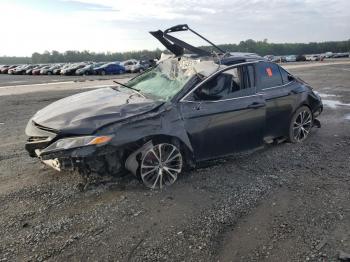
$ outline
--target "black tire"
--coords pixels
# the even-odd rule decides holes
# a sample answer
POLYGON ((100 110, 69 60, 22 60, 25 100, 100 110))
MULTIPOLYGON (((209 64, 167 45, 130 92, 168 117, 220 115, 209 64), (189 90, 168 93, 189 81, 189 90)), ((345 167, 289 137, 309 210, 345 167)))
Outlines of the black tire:
POLYGON ((297 143, 302 142, 309 136, 311 129, 313 125, 313 115, 309 107, 305 106, 300 106, 302 107, 298 108, 291 119, 290 125, 289 128, 289 134, 288 141, 292 143, 297 143))
POLYGON ((106 71, 104 70, 103 70, 99 73, 104 76, 105 74, 106 76, 106 71))

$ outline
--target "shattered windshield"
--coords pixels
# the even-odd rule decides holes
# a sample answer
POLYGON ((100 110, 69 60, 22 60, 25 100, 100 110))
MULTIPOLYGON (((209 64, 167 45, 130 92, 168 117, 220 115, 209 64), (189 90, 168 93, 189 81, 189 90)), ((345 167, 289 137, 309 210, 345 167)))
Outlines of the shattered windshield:
POLYGON ((170 58, 164 60, 159 63, 157 67, 131 80, 127 84, 128 86, 138 90, 143 94, 147 96, 148 95, 157 99, 166 101, 170 99, 181 90, 184 86, 194 74, 196 74, 192 67, 187 65, 180 60, 176 58, 170 58))

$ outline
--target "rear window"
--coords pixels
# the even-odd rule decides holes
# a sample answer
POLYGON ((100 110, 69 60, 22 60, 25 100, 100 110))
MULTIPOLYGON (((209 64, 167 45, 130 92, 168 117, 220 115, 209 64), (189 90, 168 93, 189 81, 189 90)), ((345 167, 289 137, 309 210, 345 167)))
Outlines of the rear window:
POLYGON ((259 87, 260 89, 264 89, 279 86, 283 84, 281 74, 277 65, 272 63, 260 62, 257 65, 258 76, 260 84, 259 87))

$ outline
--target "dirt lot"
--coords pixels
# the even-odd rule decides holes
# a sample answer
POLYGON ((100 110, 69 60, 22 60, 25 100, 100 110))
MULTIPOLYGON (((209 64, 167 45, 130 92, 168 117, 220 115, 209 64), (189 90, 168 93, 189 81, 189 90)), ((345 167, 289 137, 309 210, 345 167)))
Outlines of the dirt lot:
POLYGON ((6 95, 6 89, 0 89, 0 201, 1 205, 0 220, 0 261, 41 261, 45 260, 56 261, 289 261, 336 261, 340 250, 350 253, 350 64, 338 64, 312 67, 297 67, 289 70, 311 84, 324 97, 325 109, 320 118, 323 125, 321 129, 314 129, 310 138, 302 144, 282 144, 216 161, 204 163, 200 168, 183 175, 175 185, 162 191, 151 191, 145 188, 130 175, 81 192, 77 185, 81 180, 77 174, 59 173, 41 165, 36 159, 29 158, 23 148, 25 139, 24 129, 28 120, 37 110, 58 99, 84 90, 77 88, 53 89, 27 93, 23 87, 16 95, 6 95))
POLYGON ((71 76, 51 75, 52 76, 44 75, 14 75, 0 74, 0 86, 16 86, 27 85, 32 84, 37 85, 49 83, 73 82, 99 80, 106 80, 120 78, 131 77, 136 74, 131 74, 127 74, 117 75, 109 75, 101 76, 97 75, 81 76, 74 76, 76 75, 71 76))

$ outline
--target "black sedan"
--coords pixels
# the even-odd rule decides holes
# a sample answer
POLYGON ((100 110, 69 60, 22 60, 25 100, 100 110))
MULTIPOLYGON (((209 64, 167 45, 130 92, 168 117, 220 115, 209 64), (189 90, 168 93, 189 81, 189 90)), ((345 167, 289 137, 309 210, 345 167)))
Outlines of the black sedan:
POLYGON ((82 93, 60 100, 37 112, 29 122, 26 128, 26 133, 29 137, 25 147, 32 157, 39 157, 42 161, 58 170, 77 170, 84 175, 93 174, 118 174, 125 169, 131 172, 149 188, 159 188, 173 184, 186 167, 193 167, 199 162, 262 146, 266 143, 280 142, 286 140, 295 143, 303 142, 309 135, 313 126, 320 127, 320 123, 316 118, 323 110, 321 99, 308 84, 289 73, 276 64, 252 56, 228 59, 225 54, 218 62, 216 54, 214 60, 198 49, 187 44, 185 48, 192 52, 198 51, 201 58, 194 59, 183 57, 182 43, 173 38, 168 37, 167 31, 160 33, 154 34, 175 56, 160 61, 157 66, 134 78, 127 83, 82 93), (222 61, 230 61, 230 65, 224 65, 222 61))

